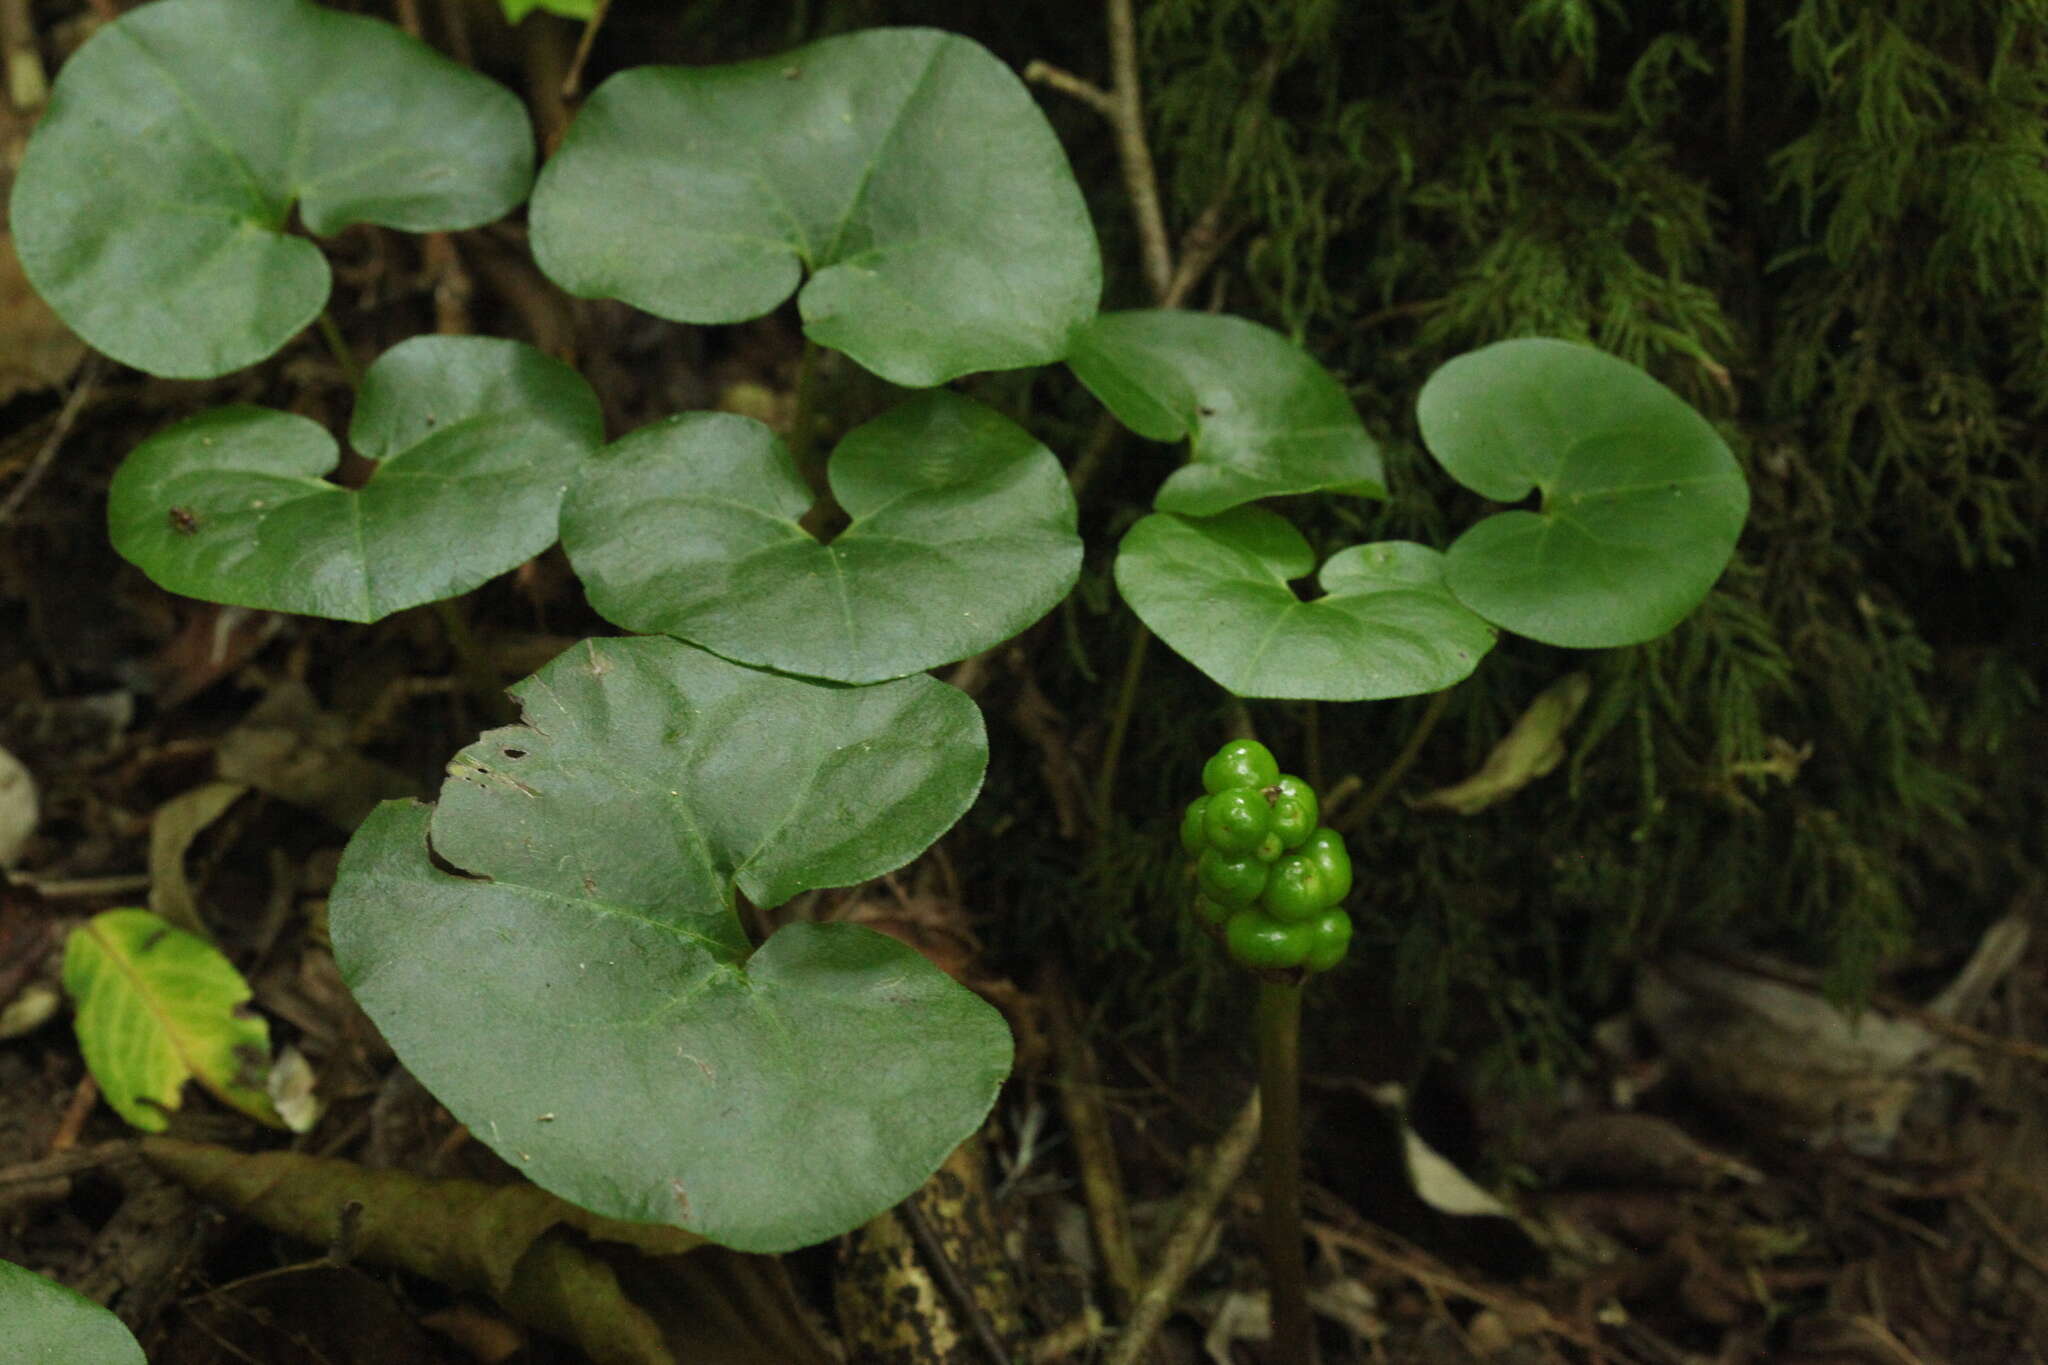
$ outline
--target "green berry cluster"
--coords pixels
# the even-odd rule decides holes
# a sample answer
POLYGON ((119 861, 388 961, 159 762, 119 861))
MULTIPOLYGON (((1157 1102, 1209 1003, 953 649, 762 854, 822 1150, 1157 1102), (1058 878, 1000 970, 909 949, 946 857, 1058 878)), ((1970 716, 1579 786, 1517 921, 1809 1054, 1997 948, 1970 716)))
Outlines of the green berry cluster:
POLYGON ((1328 970, 1343 959, 1352 934, 1351 921, 1340 905, 1352 886, 1352 865, 1340 833, 1319 823, 1319 802, 1313 789, 1298 777, 1281 774, 1270 751, 1255 740, 1234 740, 1225 744, 1203 767, 1205 793, 1188 807, 1180 833, 1185 850, 1196 859, 1195 914, 1220 933, 1232 957, 1247 968, 1328 970))

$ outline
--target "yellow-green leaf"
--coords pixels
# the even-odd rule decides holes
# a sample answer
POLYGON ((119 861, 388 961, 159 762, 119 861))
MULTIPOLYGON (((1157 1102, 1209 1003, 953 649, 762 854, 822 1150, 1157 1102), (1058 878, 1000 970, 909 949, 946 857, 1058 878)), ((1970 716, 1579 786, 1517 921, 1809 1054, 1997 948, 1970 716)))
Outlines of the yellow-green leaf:
POLYGON ((86 1062, 108 1102, 133 1126, 149 1132, 163 1131, 188 1079, 195 1079, 224 1102, 267 1124, 280 1125, 263 1085, 271 1047, 266 1022, 241 1010, 252 994, 245 980, 214 947, 143 909, 106 911, 74 930, 67 943, 62 979, 75 1004, 77 1033, 86 1062))

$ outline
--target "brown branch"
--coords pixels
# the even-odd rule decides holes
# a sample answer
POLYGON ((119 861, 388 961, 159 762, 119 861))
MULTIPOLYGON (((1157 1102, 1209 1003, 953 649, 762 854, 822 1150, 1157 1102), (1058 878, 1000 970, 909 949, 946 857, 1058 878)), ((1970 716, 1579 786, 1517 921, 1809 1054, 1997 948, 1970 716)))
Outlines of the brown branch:
POLYGON ((1027 82, 1046 85, 1088 105, 1106 118, 1113 120, 1119 116, 1119 106, 1110 93, 1082 78, 1044 61, 1032 60, 1025 68, 1023 75, 1027 82))
POLYGON ((1139 1264, 1130 1238, 1128 1210, 1114 1139, 1101 1100, 1101 1079, 1097 1059, 1074 1018, 1072 998, 1050 971, 1041 988, 1055 1045, 1062 1058, 1060 1102, 1081 1171, 1083 1192, 1092 1229, 1111 1283, 1118 1310, 1127 1312, 1140 1288, 1139 1264))
POLYGON ((565 100, 574 100, 580 92, 583 73, 597 33, 604 22, 610 6, 610 0, 595 0, 591 17, 586 21, 562 85, 562 95, 565 100))
POLYGON ((1196 285, 1215 263, 1236 233, 1235 226, 1226 227, 1223 222, 1224 210, 1235 188, 1227 182, 1182 239, 1180 257, 1172 280, 1160 303, 1161 308, 1179 308, 1196 285))
POLYGON ((1176 273, 1157 186, 1156 172, 1145 134, 1138 76, 1133 0, 1108 0, 1108 24, 1113 78, 1112 94, 1118 110, 1113 118, 1128 194, 1138 230, 1144 271, 1156 299, 1164 301, 1172 287, 1176 273))
MULTIPOLYGON (((1175 291, 1177 275, 1171 243, 1166 230, 1153 160, 1146 140, 1137 65, 1136 27, 1132 0, 1109 0, 1106 12, 1113 84, 1106 90, 1044 61, 1031 61, 1023 74, 1027 81, 1048 85, 1084 102, 1108 119, 1116 136, 1125 186, 1138 234, 1142 266, 1155 301, 1165 308, 1175 291)), ((1191 278, 1180 287, 1182 296, 1194 282, 1191 278)))
POLYGON ((2024 1262, 2043 1278, 2048 1278, 2048 1257, 2027 1245, 2026 1241, 1999 1217, 1988 1201, 1980 1193, 1970 1192, 1963 1196, 1965 1203, 2014 1257, 2024 1262))
POLYGON ((99 358, 90 354, 81 365, 73 388, 59 412, 49 434, 19 481, 0 505, 0 527, 8 524, 42 478, 67 437, 96 385, 99 373, 99 358))
POLYGON ((101 1143, 88 1147, 73 1147, 53 1155, 0 1168, 0 1191, 67 1178, 91 1170, 137 1162, 141 1159, 140 1142, 133 1139, 121 1139, 101 1143))
POLYGON ((16 876, 17 884, 24 885, 46 899, 78 898, 83 899, 126 896, 148 889, 152 878, 146 872, 77 879, 39 880, 31 876, 16 876))
POLYGON ((1461 1276, 1390 1231, 1372 1225, 1353 1229, 1326 1222, 1311 1222, 1311 1233, 1320 1241, 1359 1254, 1410 1279, 1433 1295, 1445 1294, 1531 1322, 1536 1329, 1561 1338, 1608 1359, 1615 1359, 1587 1329, 1557 1316, 1535 1302, 1461 1276))
POLYGON ((50 1140, 47 1154, 54 1157, 66 1153, 76 1146, 80 1134, 97 1103, 101 1093, 94 1076, 89 1071, 79 1081, 50 1140))
POLYGON ((1130 1321, 1104 1361, 1104 1365, 1136 1365, 1172 1311, 1176 1297, 1189 1275, 1197 1268, 1220 1204, 1241 1176, 1256 1145, 1260 1129, 1261 1108, 1256 1090, 1240 1111, 1189 1192, 1187 1202, 1161 1252, 1159 1264, 1139 1295, 1130 1321))

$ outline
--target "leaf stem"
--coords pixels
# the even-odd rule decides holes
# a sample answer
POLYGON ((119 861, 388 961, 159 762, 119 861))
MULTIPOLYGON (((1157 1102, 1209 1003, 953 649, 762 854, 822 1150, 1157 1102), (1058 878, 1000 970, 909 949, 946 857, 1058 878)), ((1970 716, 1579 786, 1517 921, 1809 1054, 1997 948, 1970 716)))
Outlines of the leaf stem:
POLYGON ((1123 428, 1114 415, 1105 409, 1098 417, 1087 441, 1069 471, 1069 482, 1077 501, 1100 468, 1104 460, 1117 443, 1123 432, 1123 428))
POLYGON ((1366 796, 1346 814, 1338 828, 1348 832, 1358 832, 1414 764, 1424 744, 1448 707, 1451 689, 1445 689, 1433 695, 1400 751, 1382 772, 1366 796))
POLYGON ((1310 786, 1318 791, 1324 790, 1319 705, 1314 699, 1304 702, 1304 747, 1306 751, 1305 777, 1310 786))
POLYGON ((1315 1344, 1306 1295, 1307 1286, 1301 1224, 1299 1066, 1300 983, 1261 978, 1256 1021, 1260 1052, 1262 1194, 1272 1333, 1269 1359, 1289 1365, 1314 1365, 1315 1344))
POLYGON ((1151 634, 1148 628, 1140 622, 1132 638, 1101 762, 1098 768, 1093 800, 1096 827, 1099 833, 1107 827, 1121 750, 1124 745, 1151 634))
POLYGON ((362 382, 362 372, 352 350, 329 311, 323 309, 316 320, 319 333, 333 356, 352 390, 359 390, 362 382))
POLYGON ((579 96, 582 76, 598 31, 606 20, 611 0, 595 0, 590 18, 586 21, 563 82, 561 92, 564 100, 572 100, 579 96))
POLYGON ((819 346, 807 336, 803 345, 794 384, 793 401, 786 437, 786 443, 806 477, 811 477, 807 466, 812 444, 812 433, 819 346))
POLYGON ((509 707, 503 691, 503 681, 471 627, 460 598, 436 600, 431 606, 442 625, 467 686, 475 696, 485 715, 487 724, 498 724, 509 717, 509 707))

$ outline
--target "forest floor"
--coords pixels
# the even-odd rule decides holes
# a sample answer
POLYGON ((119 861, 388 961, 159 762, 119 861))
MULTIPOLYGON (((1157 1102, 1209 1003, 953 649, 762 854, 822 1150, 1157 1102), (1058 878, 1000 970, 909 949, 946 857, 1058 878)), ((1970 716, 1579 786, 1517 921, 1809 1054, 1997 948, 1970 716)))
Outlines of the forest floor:
MULTIPOLYGON (((182 600, 160 592, 107 548, 102 500, 114 466, 139 437, 208 400, 259 395, 332 416, 347 394, 321 352, 299 348, 252 378, 200 386, 151 380, 69 356, 0 407, 0 478, 10 521, 0 541, 0 745, 33 779, 0 775, 0 830, 15 829, 0 914, 0 1252, 111 1304, 163 1362, 574 1360, 542 1330, 505 1234, 408 1187, 369 1248, 336 1234, 342 1207, 393 1197, 376 1172, 500 1183, 516 1178, 407 1075, 341 984, 324 933, 324 900, 346 832, 378 798, 431 794, 443 758, 490 721, 428 610, 362 629, 182 600), (59 978, 67 938, 94 913, 128 905, 196 918, 252 985, 254 1008, 308 1070, 272 1077, 305 1114, 303 1132, 272 1132, 193 1093, 168 1130, 214 1156, 153 1152, 100 1100, 72 1029, 59 978), (332 1159, 304 1190, 280 1200, 281 1171, 219 1165, 261 1151, 332 1159), (400 1272, 406 1243, 474 1242, 400 1272)), ((1788 969, 1739 960, 1669 964, 1589 1046, 1608 1069, 1538 1107, 1470 1101, 1458 1157, 1517 1177, 1512 1210, 1429 1157, 1402 1160, 1409 1138, 1388 1095, 1327 1067, 1309 1083, 1312 1269, 1329 1360, 1872 1362, 2041 1360, 2048 1349, 2048 1047, 2048 956, 2019 906, 1968 963, 1918 963, 1921 1007, 1884 1000, 1853 1029, 1788 969)), ((1228 1131, 1251 1080, 1236 1061, 1165 1064, 1141 1042, 1093 1040, 1059 978, 980 960, 958 886, 912 874, 837 896, 818 913, 860 919, 909 939, 1006 1010, 1024 1060, 985 1132, 925 1195, 922 1247, 893 1215, 838 1247, 786 1258, 605 1255, 617 1292, 652 1314, 677 1360, 988 1360, 973 1321, 1031 1360, 1101 1360, 1198 1186, 1220 1161, 1246 1166, 1228 1131), (935 1245, 986 1302, 964 1316, 932 1269, 935 1245)), ((1257 1360, 1263 1323, 1251 1182, 1231 1180, 1155 1345, 1154 1360, 1257 1360)), ((470 626, 500 677, 519 678, 599 623, 582 615, 561 563, 547 556, 472 598, 470 626)), ((569 1329, 596 1358, 651 1359, 587 1324, 569 1329)), ((0 330, 44 327, 17 288, 0 330)), ((394 293, 432 289, 425 275, 373 286, 394 293)))

